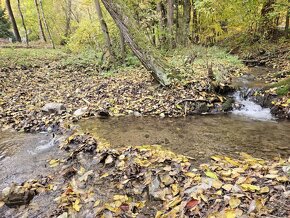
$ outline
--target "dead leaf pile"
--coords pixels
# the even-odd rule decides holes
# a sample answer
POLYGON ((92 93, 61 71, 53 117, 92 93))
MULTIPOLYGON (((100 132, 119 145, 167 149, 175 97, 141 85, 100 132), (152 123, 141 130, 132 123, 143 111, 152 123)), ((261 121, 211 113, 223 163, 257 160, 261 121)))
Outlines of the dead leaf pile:
POLYGON ((198 169, 193 166, 186 157, 174 153, 163 149, 159 146, 149 146, 143 146, 101 150, 96 154, 87 156, 80 152, 74 159, 68 159, 62 169, 75 169, 74 174, 66 182, 61 195, 56 200, 59 204, 59 215, 66 214, 77 214, 81 216, 88 214, 99 217, 118 217, 122 216, 137 217, 237 217, 245 216, 250 217, 271 215, 281 217, 286 217, 290 215, 289 200, 289 172, 290 160, 285 160, 278 158, 272 161, 267 161, 255 158, 242 152, 239 160, 224 156, 213 156, 211 164, 201 164, 198 169))
POLYGON ((23 69, 12 69, 8 71, 0 71, 0 129, 14 128, 19 131, 32 132, 37 132, 49 130, 55 132, 62 131, 72 121, 76 121, 82 117, 97 116, 103 111, 107 111, 112 115, 134 115, 138 116, 147 115, 175 117, 193 114, 212 113, 216 113, 224 111, 222 105, 226 100, 223 96, 211 91, 212 88, 206 77, 199 77, 190 81, 183 85, 176 83, 172 87, 164 88, 155 83, 148 73, 142 69, 131 69, 127 72, 120 72, 113 76, 102 76, 98 72, 85 70, 81 71, 60 69, 56 67, 48 66, 39 68, 23 69), (41 110, 44 105, 51 102, 62 103, 66 109, 60 113, 48 113, 41 110))

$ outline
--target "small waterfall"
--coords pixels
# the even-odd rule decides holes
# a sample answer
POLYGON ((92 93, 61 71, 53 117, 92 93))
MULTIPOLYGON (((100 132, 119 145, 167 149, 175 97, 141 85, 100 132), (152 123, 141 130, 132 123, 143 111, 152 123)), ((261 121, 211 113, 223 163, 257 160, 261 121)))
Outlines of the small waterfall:
POLYGON ((239 107, 233 110, 232 113, 236 115, 239 115, 248 117, 255 120, 259 120, 263 121, 268 120, 274 120, 274 117, 273 117, 269 108, 263 108, 259 105, 252 101, 248 98, 245 98, 241 97, 242 95, 241 91, 237 91, 233 96, 234 97, 237 104, 239 104, 239 107))

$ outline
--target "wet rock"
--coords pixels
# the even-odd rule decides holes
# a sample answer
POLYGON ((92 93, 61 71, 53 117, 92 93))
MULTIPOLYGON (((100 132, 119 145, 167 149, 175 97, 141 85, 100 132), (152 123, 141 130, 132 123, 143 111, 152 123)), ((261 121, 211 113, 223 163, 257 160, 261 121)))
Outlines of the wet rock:
POLYGON ((234 99, 232 98, 230 98, 226 100, 222 105, 222 110, 226 112, 232 110, 233 110, 234 99))
POLYGON ((42 109, 43 112, 52 113, 62 114, 62 113, 66 111, 66 109, 64 105, 65 104, 53 102, 52 103, 48 103, 43 106, 42 109))
POLYGON ((108 111, 104 110, 101 111, 100 110, 97 114, 97 117, 102 119, 106 119, 110 117, 110 115, 108 111))
POLYGON ((24 189, 23 187, 19 186, 12 186, 8 194, 4 195, 4 201, 5 205, 11 208, 17 207, 22 205, 26 205, 30 203, 30 202, 34 197, 36 195, 36 191, 34 190, 24 189))
POLYGON ((83 116, 87 111, 88 109, 88 107, 83 107, 85 108, 81 108, 75 111, 73 115, 77 117, 83 116))
POLYGON ((209 109, 206 103, 200 103, 197 105, 196 112, 201 114, 204 113, 208 112, 209 109))

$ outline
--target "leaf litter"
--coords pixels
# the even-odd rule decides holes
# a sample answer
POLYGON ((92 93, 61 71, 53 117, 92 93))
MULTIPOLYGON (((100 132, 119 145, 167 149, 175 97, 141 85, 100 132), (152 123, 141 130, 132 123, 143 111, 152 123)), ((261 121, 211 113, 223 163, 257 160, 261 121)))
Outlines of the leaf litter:
MULTIPOLYGON (((289 199, 290 189, 289 177, 290 159, 286 160, 277 157, 273 160, 265 160, 256 158, 244 153, 240 153, 240 157, 236 159, 224 156, 213 156, 211 162, 207 164, 202 164, 198 167, 193 165, 187 157, 175 154, 157 145, 148 145, 132 147, 126 147, 114 149, 101 147, 94 137, 87 134, 75 133, 59 146, 67 152, 67 157, 62 160, 49 160, 53 164, 58 163, 54 168, 55 174, 49 176, 49 180, 42 190, 53 194, 55 206, 45 212, 45 215, 53 217, 121 217, 210 217, 265 217, 273 216, 280 217, 290 217, 289 199)), ((25 211, 31 214, 36 213, 30 205, 18 212, 23 214, 25 211)), ((25 183, 20 187, 26 190, 34 190, 32 185, 25 183)), ((6 207, 1 202, 2 208, 6 207)))

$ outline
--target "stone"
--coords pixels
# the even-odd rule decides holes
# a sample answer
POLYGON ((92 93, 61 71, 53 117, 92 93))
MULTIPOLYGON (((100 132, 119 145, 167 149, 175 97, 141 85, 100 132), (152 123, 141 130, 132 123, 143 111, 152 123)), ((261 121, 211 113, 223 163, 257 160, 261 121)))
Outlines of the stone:
POLYGON ((65 104, 60 103, 53 102, 45 104, 42 108, 42 111, 49 113, 54 113, 61 114, 66 111, 66 109, 64 105, 65 104))
POLYGON ((142 115, 140 112, 136 111, 135 112, 134 110, 133 115, 137 117, 141 117, 142 115))
POLYGON ((233 110, 234 99, 232 98, 230 98, 226 100, 222 105, 222 110, 226 112, 231 111, 229 110, 233 110))
POLYGON ((74 116, 78 117, 82 116, 87 112, 88 108, 89 107, 83 107, 85 108, 80 108, 76 110, 73 114, 74 116))
POLYGON ((14 186, 10 189, 9 193, 4 196, 4 201, 5 205, 11 208, 13 208, 18 207, 22 205, 26 205, 30 203, 30 202, 34 197, 36 195, 36 191, 27 189, 25 191, 22 187, 14 186))

